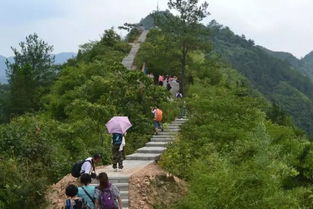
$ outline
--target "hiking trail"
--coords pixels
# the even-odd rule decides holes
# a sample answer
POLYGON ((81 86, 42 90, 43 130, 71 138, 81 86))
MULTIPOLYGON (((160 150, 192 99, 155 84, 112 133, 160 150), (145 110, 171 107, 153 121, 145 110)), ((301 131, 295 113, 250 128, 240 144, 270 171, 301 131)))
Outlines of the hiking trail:
POLYGON ((139 37, 134 43, 130 43, 130 44, 132 47, 129 53, 122 61, 122 63, 127 69, 132 70, 136 69, 136 67, 134 65, 134 61, 137 53, 140 47, 141 43, 143 43, 144 42, 149 31, 150 30, 143 30, 139 37))
MULTIPOLYGON (((128 187, 129 177, 140 170, 159 159, 162 152, 166 150, 167 144, 174 140, 176 136, 180 129, 180 125, 186 121, 186 119, 176 119, 162 132, 157 135, 153 135, 150 142, 146 143, 145 147, 139 148, 135 153, 126 156, 126 160, 123 161, 124 167, 121 172, 115 172, 112 167, 112 164, 101 168, 97 168, 97 173, 105 172, 108 174, 110 182, 114 184, 119 188, 123 204, 123 208, 126 209, 129 207, 129 194, 128 187)), ((123 59, 122 63, 127 69, 131 70, 135 69, 134 62, 136 55, 141 45, 145 40, 149 31, 148 30, 144 30, 136 41, 132 43, 132 47, 128 55, 123 59)), ((98 181, 94 180, 91 185, 98 185, 98 181)), ((172 88, 176 93, 180 87, 172 88)))
MULTIPOLYGON (((138 149, 132 154, 126 156, 126 160, 123 161, 124 168, 120 171, 116 172, 111 165, 95 167, 97 174, 104 172, 108 173, 109 181, 115 185, 119 188, 123 205, 123 209, 128 209, 130 205, 132 207, 132 201, 129 197, 129 180, 132 175, 136 173, 143 173, 151 170, 151 165, 158 160, 163 152, 165 151, 168 144, 174 141, 180 129, 180 126, 188 119, 176 119, 166 127, 164 127, 164 131, 152 136, 150 141, 146 143, 144 147, 138 149)), ((54 209, 64 205, 65 194, 64 193, 66 185, 70 183, 77 184, 78 180, 70 175, 70 174, 66 176, 56 184, 52 185, 51 192, 47 197, 51 204, 48 209, 52 208, 54 209), (58 201, 51 202, 57 198, 55 197, 59 197, 58 201)), ((149 31, 145 29, 134 43, 131 43, 132 47, 128 55, 123 59, 122 63, 128 70, 135 70, 134 61, 135 57, 140 47, 140 44, 144 42, 149 31)), ((94 179, 90 185, 97 185, 99 184, 98 180, 94 179)), ((173 94, 178 91, 179 87, 175 86, 171 93, 173 94)), ((127 145, 127 138, 126 140, 126 147, 127 145)))
MULTIPOLYGON (((138 172, 142 169, 158 160, 163 151, 165 151, 167 144, 173 141, 178 133, 180 129, 180 125, 184 123, 187 119, 176 119, 162 132, 157 135, 153 135, 150 142, 147 142, 145 146, 139 149, 134 153, 126 156, 126 160, 123 161, 124 167, 121 171, 115 172, 111 165, 98 167, 96 168, 97 173, 106 172, 109 178, 109 181, 118 187, 120 191, 121 197, 123 204, 123 209, 128 209, 129 205, 129 193, 128 189, 129 179, 134 173, 138 172)), ((94 180, 90 185, 98 185, 98 181, 94 180)), ((126 147, 127 145, 127 138, 126 140, 126 147)))

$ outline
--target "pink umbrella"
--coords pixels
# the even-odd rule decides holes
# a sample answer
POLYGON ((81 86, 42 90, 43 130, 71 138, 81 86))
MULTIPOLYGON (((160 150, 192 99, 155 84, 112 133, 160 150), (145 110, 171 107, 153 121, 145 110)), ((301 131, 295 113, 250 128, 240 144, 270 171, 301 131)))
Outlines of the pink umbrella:
POLYGON ((124 134, 132 125, 129 120, 127 116, 115 116, 109 120, 106 124, 107 129, 109 133, 117 133, 124 134))

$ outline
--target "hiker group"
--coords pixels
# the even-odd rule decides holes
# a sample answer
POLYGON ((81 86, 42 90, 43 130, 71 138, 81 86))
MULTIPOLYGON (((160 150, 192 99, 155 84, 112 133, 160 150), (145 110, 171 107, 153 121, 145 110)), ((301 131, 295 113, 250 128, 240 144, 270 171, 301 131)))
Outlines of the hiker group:
MULTIPOLYGON (((122 209, 122 203, 119 190, 117 187, 109 182, 107 173, 101 172, 97 176, 95 165, 102 160, 101 154, 96 154, 74 164, 72 168, 72 176, 78 178, 82 186, 78 187, 73 184, 68 185, 66 189, 66 194, 68 198, 65 203, 65 209, 122 209), (92 181, 92 179, 96 179, 99 181, 99 185, 95 186, 89 185, 92 181)), ((127 116, 115 116, 106 123, 107 132, 111 134, 112 167, 114 172, 120 171, 124 168, 123 161, 125 158, 125 153, 124 148, 126 144, 125 135, 126 137, 128 129, 133 126, 132 125, 127 116)), ((162 122, 163 118, 163 111, 156 105, 151 108, 152 118, 154 129, 154 134, 159 134, 159 132, 164 130, 162 122)), ((159 85, 165 86, 170 91, 172 88, 171 84, 179 82, 175 76, 159 76, 159 85)), ((182 92, 175 90, 175 96, 181 104, 182 92)))
MULTIPOLYGON (((102 155, 98 153, 74 164, 71 173, 73 177, 79 178, 81 186, 79 187, 73 184, 68 185, 65 192, 68 199, 65 201, 65 209, 122 209, 122 203, 119 190, 115 185, 109 183, 108 176, 105 172, 101 172, 97 177, 95 165, 102 160, 102 155), (98 186, 89 185, 95 177, 100 182, 98 186)), ((125 135, 127 134, 127 130, 132 126, 127 117, 116 116, 112 118, 106 125, 108 132, 112 134, 112 164, 114 171, 121 170, 123 169, 123 161, 125 158, 124 148, 125 144, 125 135)), ((163 111, 158 106, 150 107, 153 115, 153 122, 156 135, 160 130, 163 131, 162 121, 163 117, 163 111)))
POLYGON ((65 204, 65 209, 122 209, 122 202, 119 189, 114 185, 109 182, 108 176, 105 172, 101 172, 98 177, 99 183, 97 186, 89 185, 92 181, 92 177, 87 173, 82 174, 80 177, 80 182, 82 186, 78 187, 73 184, 68 185, 65 192, 67 197, 65 204))
POLYGON ((166 75, 166 76, 163 75, 159 75, 158 80, 158 85, 165 87, 169 92, 174 86, 179 86, 179 81, 177 77, 175 76, 170 76, 166 75))

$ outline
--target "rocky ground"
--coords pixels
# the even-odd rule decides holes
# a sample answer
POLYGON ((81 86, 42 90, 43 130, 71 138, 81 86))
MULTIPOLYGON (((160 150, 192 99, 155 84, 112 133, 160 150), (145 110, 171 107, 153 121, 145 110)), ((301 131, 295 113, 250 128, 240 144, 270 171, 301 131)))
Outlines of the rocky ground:
POLYGON ((187 190, 186 184, 181 180, 175 176, 171 175, 163 170, 156 164, 151 164, 146 167, 140 171, 131 176, 129 182, 129 189, 130 209, 154 209, 156 206, 161 207, 167 205, 167 206, 172 204, 179 200, 186 192, 187 190))

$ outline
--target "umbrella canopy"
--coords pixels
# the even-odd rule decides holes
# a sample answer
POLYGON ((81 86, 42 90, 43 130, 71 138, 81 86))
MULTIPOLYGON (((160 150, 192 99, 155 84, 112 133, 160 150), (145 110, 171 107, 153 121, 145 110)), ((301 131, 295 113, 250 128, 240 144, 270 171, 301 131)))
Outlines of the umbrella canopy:
POLYGON ((107 129, 109 133, 117 133, 124 134, 132 125, 129 120, 128 117, 124 116, 115 116, 109 120, 106 124, 107 129))

